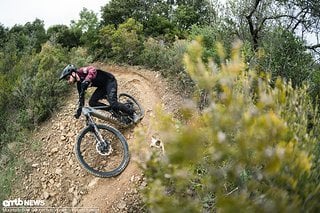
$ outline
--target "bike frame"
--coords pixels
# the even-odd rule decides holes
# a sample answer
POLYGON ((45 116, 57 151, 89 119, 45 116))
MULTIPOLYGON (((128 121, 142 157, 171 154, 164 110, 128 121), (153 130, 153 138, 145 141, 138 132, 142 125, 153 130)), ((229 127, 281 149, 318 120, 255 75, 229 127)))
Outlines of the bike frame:
POLYGON ((95 109, 103 109, 108 108, 104 106, 102 107, 93 107, 95 108, 86 106, 82 108, 82 113, 86 116, 90 116, 90 118, 92 114, 93 117, 96 117, 103 120, 107 121, 108 119, 108 117, 100 113, 95 109))
POLYGON ((107 117, 99 113, 98 111, 91 107, 84 107, 83 106, 82 111, 87 120, 87 125, 92 127, 94 129, 96 140, 99 142, 104 142, 103 138, 94 121, 92 117, 93 116, 99 118, 103 120, 107 120, 107 117))

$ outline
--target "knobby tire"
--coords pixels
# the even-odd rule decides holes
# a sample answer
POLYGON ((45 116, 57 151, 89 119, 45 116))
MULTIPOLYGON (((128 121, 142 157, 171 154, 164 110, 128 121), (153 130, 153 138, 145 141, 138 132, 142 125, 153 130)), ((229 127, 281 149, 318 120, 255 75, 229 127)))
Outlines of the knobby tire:
MULTIPOLYGON (((114 157, 112 152, 110 156, 101 156, 97 151, 92 149, 95 149, 96 144, 95 143, 95 139, 92 137, 88 142, 88 149, 92 150, 92 158, 85 159, 82 153, 81 149, 85 147, 86 145, 84 141, 86 141, 85 137, 89 137, 94 135, 94 132, 92 131, 92 127, 88 126, 83 129, 79 134, 75 146, 75 151, 77 159, 82 167, 91 174, 96 176, 105 178, 109 177, 113 177, 118 175, 124 171, 128 164, 130 160, 130 156, 129 151, 128 144, 124 136, 116 129, 110 126, 106 125, 96 125, 100 132, 105 132, 102 130, 106 130, 106 134, 110 134, 103 139, 110 139, 115 142, 110 144, 112 144, 115 153, 123 152, 123 156, 120 157, 116 156, 121 162, 116 164, 115 168, 113 168, 109 171, 101 171, 100 169, 96 169, 91 165, 89 165, 88 161, 91 161, 93 157, 95 159, 101 158, 105 158, 107 160, 101 161, 106 165, 110 163, 114 160, 115 156, 114 157)), ((88 151, 85 149, 84 153, 88 151)), ((100 166, 105 166, 103 165, 97 165, 100 166)))

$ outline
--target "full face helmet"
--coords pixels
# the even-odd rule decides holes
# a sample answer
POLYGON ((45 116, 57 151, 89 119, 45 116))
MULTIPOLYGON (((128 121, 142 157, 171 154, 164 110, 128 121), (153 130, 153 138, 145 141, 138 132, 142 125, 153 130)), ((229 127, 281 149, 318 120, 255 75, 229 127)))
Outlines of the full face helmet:
POLYGON ((61 73, 59 80, 65 79, 66 77, 72 74, 72 72, 76 72, 77 68, 72 64, 70 64, 66 66, 61 73))

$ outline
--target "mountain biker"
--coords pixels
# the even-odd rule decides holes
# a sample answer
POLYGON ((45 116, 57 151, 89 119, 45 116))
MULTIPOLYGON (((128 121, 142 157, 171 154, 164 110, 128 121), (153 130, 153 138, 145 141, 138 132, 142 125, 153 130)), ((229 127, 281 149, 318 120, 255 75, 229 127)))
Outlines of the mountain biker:
POLYGON ((89 106, 93 107, 96 106, 108 106, 105 104, 98 101, 105 98, 106 98, 110 104, 111 108, 116 111, 120 111, 125 113, 132 117, 133 121, 136 123, 138 120, 138 116, 134 113, 134 109, 129 108, 125 105, 119 102, 117 96, 117 81, 115 77, 111 73, 95 68, 97 67, 91 66, 81 67, 77 69, 74 64, 68 64, 61 73, 59 80, 66 79, 70 85, 76 83, 77 83, 77 88, 79 95, 79 103, 78 108, 74 116, 78 119, 80 116, 85 102, 84 98, 85 92, 89 86, 96 88, 89 101, 89 106))

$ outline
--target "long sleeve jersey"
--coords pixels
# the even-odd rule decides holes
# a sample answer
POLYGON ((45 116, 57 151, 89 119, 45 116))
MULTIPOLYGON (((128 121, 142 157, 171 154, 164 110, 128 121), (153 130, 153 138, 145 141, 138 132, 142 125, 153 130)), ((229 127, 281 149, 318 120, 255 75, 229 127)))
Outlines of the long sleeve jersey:
POLYGON ((111 81, 115 81, 116 80, 114 76, 111 73, 103 71, 99 69, 97 69, 93 66, 88 66, 86 67, 82 67, 77 70, 77 74, 78 74, 80 78, 80 82, 77 82, 77 87, 79 94, 79 105, 82 106, 84 105, 84 96, 85 92, 81 86, 82 82, 86 81, 90 83, 90 85, 94 87, 105 88, 111 81))

